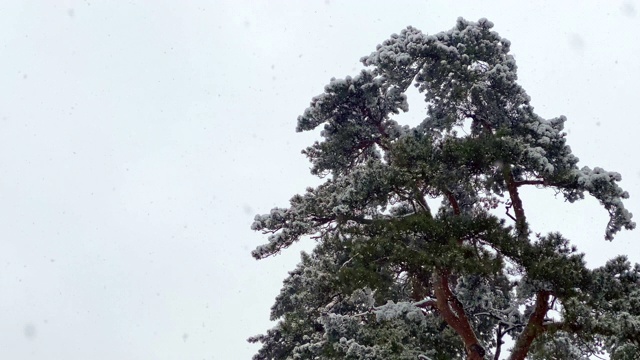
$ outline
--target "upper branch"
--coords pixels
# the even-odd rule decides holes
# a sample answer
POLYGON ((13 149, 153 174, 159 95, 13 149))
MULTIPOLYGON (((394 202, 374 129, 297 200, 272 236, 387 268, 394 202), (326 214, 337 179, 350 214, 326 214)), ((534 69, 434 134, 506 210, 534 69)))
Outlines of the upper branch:
POLYGON ((523 180, 521 181, 514 181, 514 185, 517 187, 519 187, 525 185, 540 185, 545 186, 552 185, 545 180, 523 180))
POLYGON ((527 232, 526 216, 525 215, 523 204, 518 191, 518 184, 515 180, 512 173, 509 165, 505 165, 503 172, 505 182, 506 182, 512 205, 514 210, 516 223, 516 227, 518 231, 520 236, 526 236, 527 232))

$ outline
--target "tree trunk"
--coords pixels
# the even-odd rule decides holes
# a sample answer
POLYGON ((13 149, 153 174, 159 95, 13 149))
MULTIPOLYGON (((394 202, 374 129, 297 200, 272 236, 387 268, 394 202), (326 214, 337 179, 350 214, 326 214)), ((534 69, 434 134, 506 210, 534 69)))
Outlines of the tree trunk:
POLYGON ((448 280, 449 272, 445 270, 439 270, 434 275, 434 290, 436 297, 436 305, 442 316, 449 326, 453 328, 463 340, 467 354, 467 360, 484 360, 485 350, 480 344, 471 326, 468 318, 460 302, 450 290, 448 280))

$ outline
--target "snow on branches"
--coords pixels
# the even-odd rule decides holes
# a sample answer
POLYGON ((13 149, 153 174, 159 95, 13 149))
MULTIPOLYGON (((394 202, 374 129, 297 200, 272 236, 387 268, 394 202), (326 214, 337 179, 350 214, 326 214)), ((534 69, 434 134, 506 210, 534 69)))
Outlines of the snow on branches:
MULTIPOLYGON (((269 235, 267 243, 251 252, 257 260, 274 255, 307 235, 319 240, 314 253, 302 255, 302 263, 289 274, 272 310, 272 318, 280 321, 275 328, 250 340, 265 344, 254 359, 446 359, 499 357, 504 335, 515 340, 509 359, 518 360, 533 354, 543 359, 550 350, 572 357, 602 352, 640 354, 637 343, 629 340, 640 338, 639 315, 625 299, 638 300, 638 282, 627 275, 625 286, 617 294, 602 279, 620 279, 611 274, 614 261, 605 269, 588 270, 581 255, 560 233, 532 236, 518 188, 529 185, 553 188, 571 202, 584 198, 585 192, 597 199, 610 215, 604 238, 610 240, 622 229, 632 230, 636 225, 623 202, 630 195, 619 186, 621 175, 598 168, 578 167, 578 159, 567 144, 564 115, 547 120, 535 113, 529 96, 517 82, 517 66, 510 52, 510 42, 492 30, 493 24, 484 18, 475 23, 459 18, 454 29, 428 36, 412 26, 392 36, 360 61, 368 67, 355 76, 331 80, 298 119, 296 131, 320 130, 321 139, 302 151, 311 160, 311 172, 325 179, 324 183, 290 199, 290 206, 256 216, 251 228, 269 235), (409 110, 405 93, 412 84, 423 94, 427 109, 423 122, 414 127, 398 124, 394 116, 409 110), (623 303, 615 310, 597 296, 600 290, 623 303), (507 217, 500 219, 491 211, 501 203, 507 207, 507 217), (433 199, 440 199, 441 206, 433 208, 433 199), (597 314, 599 321, 583 314, 597 314)), ((625 275, 633 270, 619 264, 625 275)))

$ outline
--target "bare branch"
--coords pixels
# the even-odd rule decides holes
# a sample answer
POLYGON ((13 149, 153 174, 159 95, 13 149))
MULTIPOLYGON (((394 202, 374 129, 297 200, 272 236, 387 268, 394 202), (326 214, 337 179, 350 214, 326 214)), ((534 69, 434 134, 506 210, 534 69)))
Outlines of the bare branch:
POLYGON ((500 360, 501 346, 504 342, 502 341, 502 337, 504 334, 502 331, 502 326, 500 325, 499 324, 496 330, 496 349, 494 357, 494 360, 500 360))

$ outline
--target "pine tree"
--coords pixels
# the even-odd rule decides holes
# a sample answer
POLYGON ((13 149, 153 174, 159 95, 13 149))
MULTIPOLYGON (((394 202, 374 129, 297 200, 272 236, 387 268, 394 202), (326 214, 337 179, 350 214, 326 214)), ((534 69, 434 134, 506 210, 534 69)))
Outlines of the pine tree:
POLYGON ((454 29, 429 36, 410 26, 377 46, 376 51, 361 59, 366 68, 355 76, 332 80, 298 119, 297 132, 322 128, 321 139, 302 151, 312 162, 311 172, 325 180, 322 184, 290 199, 290 207, 273 209, 266 215, 257 215, 251 229, 269 234, 268 242, 251 253, 258 260, 278 253, 305 236, 317 239, 317 245, 287 277, 270 315, 276 327, 248 340, 263 343, 254 360, 291 359, 495 359, 508 355, 508 359, 584 359, 595 354, 608 354, 613 359, 640 359, 640 265, 632 266, 624 256, 614 258, 601 268, 589 269, 575 247, 559 233, 537 234, 528 225, 520 187, 552 188, 570 203, 584 198, 585 192, 597 199, 610 215, 603 237, 610 241, 618 231, 636 227, 622 201, 629 195, 618 186, 621 175, 598 168, 578 167, 563 131, 565 116, 546 120, 535 114, 529 97, 516 81, 516 63, 509 53, 510 43, 491 30, 494 24, 484 18, 475 23, 459 18, 454 29), (398 124, 392 117, 409 109, 405 93, 410 86, 416 86, 428 104, 426 118, 415 128, 398 124))

